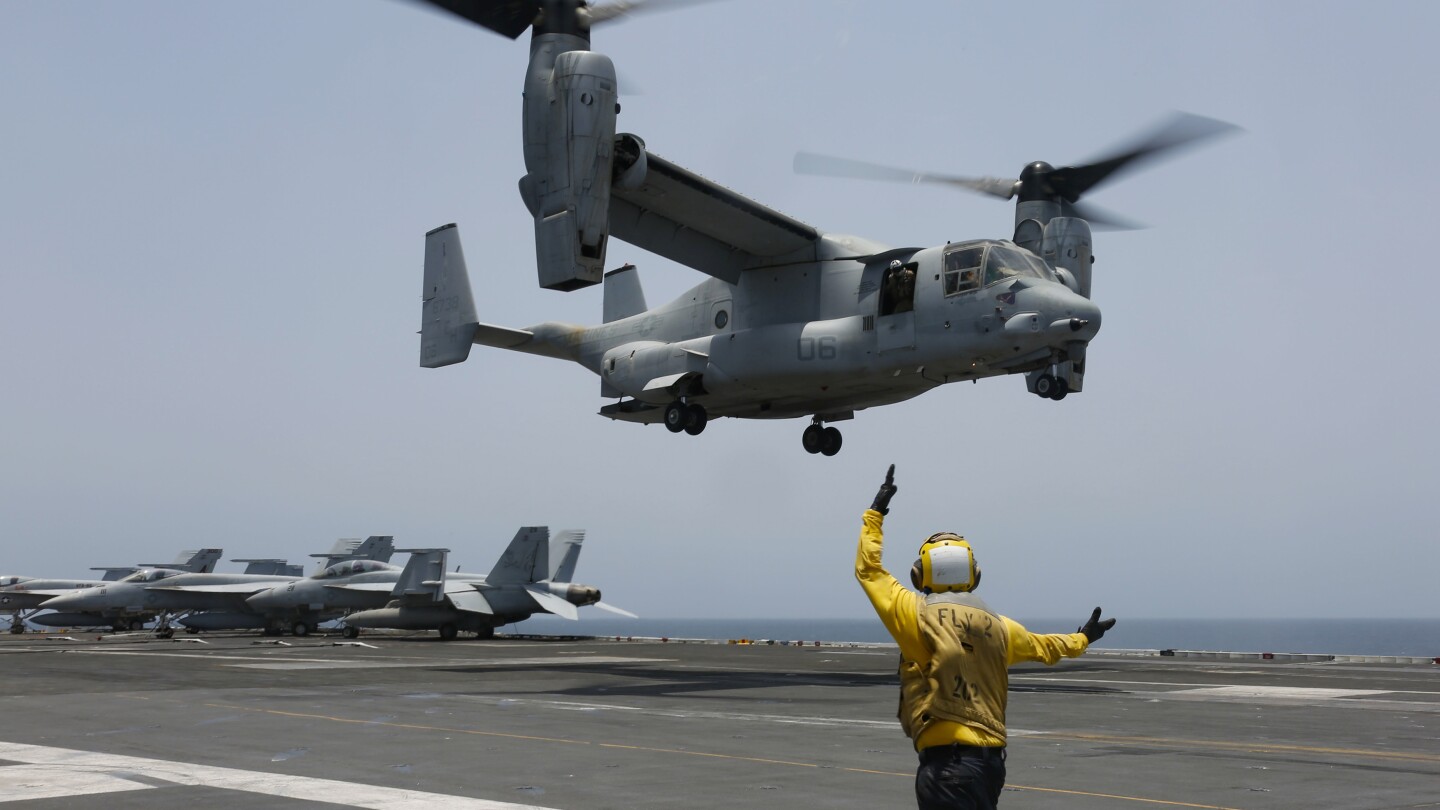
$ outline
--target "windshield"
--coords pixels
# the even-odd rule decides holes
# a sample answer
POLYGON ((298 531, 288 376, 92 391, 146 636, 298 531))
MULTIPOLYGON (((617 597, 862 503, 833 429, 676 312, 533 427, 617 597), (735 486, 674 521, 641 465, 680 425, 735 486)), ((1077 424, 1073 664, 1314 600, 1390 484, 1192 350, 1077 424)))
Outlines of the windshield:
POLYGON ((164 569, 142 569, 127 576, 120 580, 122 582, 140 582, 144 583, 157 581, 178 575, 179 571, 164 569))
POLYGON ((333 565, 315 574, 312 578, 321 579, 343 577, 388 569, 388 565, 371 560, 352 560, 333 565))
POLYGON ((1025 276, 1039 278, 1051 278, 1048 270, 1038 258, 1027 252, 1015 248, 999 245, 990 246, 985 260, 983 284, 987 286, 998 281, 1025 276))

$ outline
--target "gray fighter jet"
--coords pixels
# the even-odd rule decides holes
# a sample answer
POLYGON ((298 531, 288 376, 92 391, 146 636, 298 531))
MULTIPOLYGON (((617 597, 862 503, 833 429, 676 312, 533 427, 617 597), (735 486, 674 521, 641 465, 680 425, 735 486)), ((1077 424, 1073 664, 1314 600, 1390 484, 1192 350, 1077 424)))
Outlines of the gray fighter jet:
POLYGON ((542 611, 577 620, 579 607, 592 605, 627 617, 635 614, 602 602, 598 588, 571 583, 584 537, 584 531, 559 532, 553 543, 547 541, 548 529, 542 526, 521 529, 488 575, 446 574, 447 549, 414 549, 403 573, 388 592, 382 593, 385 607, 353 612, 343 618, 346 637, 357 637, 361 628, 383 628, 438 631, 442 640, 453 640, 462 629, 485 639, 493 636, 495 629, 542 611))
POLYGON ((637 1, 592 7, 581 0, 428 0, 431 4, 510 38, 532 33, 521 111, 526 174, 519 183, 522 200, 534 218, 539 286, 567 291, 601 282, 610 235, 713 277, 666 305, 649 310, 632 265, 605 274, 603 325, 587 326, 550 322, 523 329, 480 323, 454 224, 426 234, 420 364, 428 369, 465 361, 472 343, 569 360, 601 376, 601 396, 619 400, 599 410, 613 420, 663 424, 674 433, 700 434, 710 418, 778 419, 810 417, 801 442, 809 453, 836 454, 842 434, 825 423, 851 419, 859 410, 905 401, 947 383, 1024 373, 1028 391, 1055 401, 1082 390, 1087 351, 1101 324, 1100 310, 1091 299, 1092 228, 1121 224, 1079 199, 1128 167, 1235 127, 1198 116, 1180 116, 1141 140, 1085 165, 1057 167, 1033 161, 1014 179, 953 177, 810 155, 797 156, 797 171, 940 184, 1017 201, 1011 239, 971 239, 928 248, 888 246, 872 239, 829 233, 781 213, 651 152, 637 135, 617 132, 618 89, 612 60, 590 49, 591 26, 641 6, 637 1))
POLYGON ((223 553, 221 549, 183 550, 171 564, 152 564, 118 567, 96 567, 89 570, 106 572, 100 580, 68 579, 51 579, 22 576, 0 576, 0 610, 11 614, 11 633, 23 633, 25 620, 50 627, 75 627, 110 626, 117 631, 139 629, 144 621, 137 617, 122 617, 118 614, 86 613, 40 613, 45 602, 66 593, 97 587, 116 581, 143 568, 162 568, 179 572, 206 573, 213 571, 216 563, 223 553))
MULTIPOLYGON (((181 623, 191 629, 222 629, 263 628, 269 634, 278 634, 286 628, 277 617, 254 613, 244 600, 255 592, 300 579, 299 571, 289 574, 272 573, 278 568, 289 571, 294 569, 280 561, 280 566, 269 560, 261 562, 270 573, 226 573, 192 574, 163 569, 142 569, 121 580, 95 588, 70 592, 46 602, 45 606, 59 611, 108 612, 127 617, 161 616, 161 631, 168 630, 168 618, 175 614, 186 614, 181 623)), ((377 557, 388 559, 393 552, 393 537, 373 536, 357 546, 345 546, 341 556, 346 559, 377 557)), ((325 615, 305 615, 288 625, 296 635, 307 635, 325 615)))

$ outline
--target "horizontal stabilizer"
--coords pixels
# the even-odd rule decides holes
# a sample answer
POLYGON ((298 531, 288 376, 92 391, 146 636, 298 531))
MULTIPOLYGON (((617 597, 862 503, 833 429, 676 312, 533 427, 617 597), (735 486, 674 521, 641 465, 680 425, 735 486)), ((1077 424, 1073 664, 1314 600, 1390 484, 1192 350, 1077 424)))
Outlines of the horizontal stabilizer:
POLYGON ((578 607, 538 586, 526 586, 525 590, 529 593, 536 603, 544 610, 555 615, 572 620, 578 620, 578 607))

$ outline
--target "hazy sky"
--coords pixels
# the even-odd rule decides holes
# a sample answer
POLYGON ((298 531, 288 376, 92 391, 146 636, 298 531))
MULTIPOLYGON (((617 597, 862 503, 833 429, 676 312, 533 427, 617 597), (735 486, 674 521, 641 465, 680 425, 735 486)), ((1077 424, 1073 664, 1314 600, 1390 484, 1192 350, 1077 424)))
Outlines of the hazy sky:
MULTIPOLYGON (((528 47, 396 0, 78 3, 0 0, 0 570, 77 577, 89 567, 171 558, 181 547, 222 546, 229 557, 305 556, 344 536, 395 534, 399 546, 448 546, 465 570, 486 570, 519 525, 588 528, 579 577, 643 616, 866 616, 870 609, 851 573, 859 518, 892 461, 899 469, 886 562, 902 571, 924 535, 947 528, 973 539, 990 604, 1015 616, 1084 615, 1096 603, 1119 617, 1435 616, 1438 370, 1432 370, 1435 208, 1439 5, 1431 3, 1016 3, 730 0, 602 28, 593 41, 622 71, 622 130, 638 133, 653 151, 818 227, 902 246, 1011 234, 1011 205, 943 190, 793 175, 792 154, 802 149, 949 173, 1012 176, 1029 160, 1085 161, 1177 108, 1234 122, 1248 131, 1098 191, 1093 202, 1152 226, 1136 233, 1097 233, 1094 296, 1105 312, 1083 392, 1058 403, 1027 394, 1021 376, 943 387, 908 403, 858 413, 836 458, 806 455, 799 444, 805 421, 714 421, 700 438, 599 418, 599 380, 576 365, 477 347, 466 364, 432 371, 417 367, 424 232, 459 222, 483 320, 509 325, 600 320, 600 289, 564 294, 537 289, 530 219, 520 200, 520 92, 528 47)), ((668 300, 704 277, 615 241, 608 264, 637 263, 651 304, 668 300)))

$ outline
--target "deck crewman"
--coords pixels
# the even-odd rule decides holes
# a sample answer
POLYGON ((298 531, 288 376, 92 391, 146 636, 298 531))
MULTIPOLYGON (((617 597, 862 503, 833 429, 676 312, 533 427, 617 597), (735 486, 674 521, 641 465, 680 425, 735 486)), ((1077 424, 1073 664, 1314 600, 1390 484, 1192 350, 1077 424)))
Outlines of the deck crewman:
POLYGON ((995 613, 973 593, 982 576, 968 541, 956 534, 942 531, 925 539, 910 574, 918 594, 903 585, 882 566, 883 521, 896 490, 892 464, 871 508, 864 512, 855 573, 881 620, 901 650, 899 721, 920 755, 915 787, 919 810, 996 807, 1005 782, 1005 719, 1009 665, 1032 660, 1054 665, 1061 657, 1078 657, 1116 623, 1114 618, 1101 621, 1101 608, 1095 608, 1088 622, 1072 634, 1032 634, 1017 622, 995 613))

